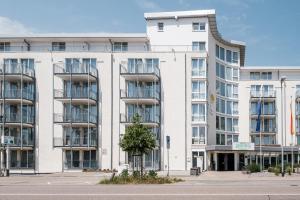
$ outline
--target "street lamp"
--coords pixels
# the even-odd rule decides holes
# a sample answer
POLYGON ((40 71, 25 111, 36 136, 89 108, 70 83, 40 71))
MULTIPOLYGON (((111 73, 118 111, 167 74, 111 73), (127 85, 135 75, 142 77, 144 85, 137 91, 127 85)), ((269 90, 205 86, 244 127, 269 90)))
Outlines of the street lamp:
POLYGON ((283 144, 283 117, 285 117, 285 115, 283 115, 283 108, 284 104, 283 103, 283 99, 286 97, 283 97, 283 91, 282 93, 283 87, 283 82, 285 87, 286 76, 282 76, 280 79, 281 87, 281 173, 283 178, 284 176, 284 165, 283 144))

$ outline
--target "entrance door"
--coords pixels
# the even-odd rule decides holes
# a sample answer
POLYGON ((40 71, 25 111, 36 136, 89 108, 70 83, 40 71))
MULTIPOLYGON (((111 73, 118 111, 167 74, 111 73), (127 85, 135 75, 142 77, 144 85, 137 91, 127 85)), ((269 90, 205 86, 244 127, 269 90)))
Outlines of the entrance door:
POLYGON ((220 153, 216 154, 218 155, 218 171, 234 171, 234 154, 232 153, 220 153))

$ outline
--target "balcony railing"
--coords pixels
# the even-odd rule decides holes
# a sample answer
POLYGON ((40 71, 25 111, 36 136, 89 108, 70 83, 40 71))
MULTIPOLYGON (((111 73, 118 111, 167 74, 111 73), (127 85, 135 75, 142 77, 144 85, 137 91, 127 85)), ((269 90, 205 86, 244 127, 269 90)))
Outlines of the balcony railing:
POLYGON ((20 147, 18 146, 34 146, 34 139, 32 138, 26 138, 16 137, 12 136, 13 138, 14 143, 9 146, 15 147, 14 146, 20 147))
POLYGON ((89 65, 81 63, 74 65, 67 65, 64 63, 57 63, 59 64, 54 64, 54 73, 57 74, 88 74, 93 76, 96 77, 98 76, 98 72, 97 69, 89 65))
POLYGON ((127 91, 123 90, 121 90, 121 98, 143 98, 147 99, 151 98, 160 99, 160 95, 159 92, 153 89, 137 88, 136 89, 127 91))
POLYGON ((95 136, 85 137, 74 137, 76 136, 68 138, 69 137, 61 138, 54 138, 54 146, 75 147, 86 147, 88 146, 92 147, 96 147, 97 145, 97 138, 95 136))
POLYGON ((59 114, 54 114, 54 122, 61 123, 93 123, 97 123, 97 116, 93 114, 88 114, 87 112, 85 113, 75 113, 69 114, 71 113, 59 114))
POLYGON ((67 169, 79 169, 90 168, 94 169, 98 168, 98 162, 95 160, 81 160, 83 161, 78 160, 74 160, 72 161, 68 160, 64 162, 64 168, 67 169))
POLYGON ((11 123, 30 123, 30 124, 34 123, 34 117, 32 116, 23 114, 23 116, 22 118, 20 113, 8 113, 7 115, 6 113, 4 117, 0 117, 0 122, 11 123))
POLYGON ((264 91, 258 90, 251 90, 250 93, 251 97, 260 98, 260 97, 265 98, 272 98, 276 97, 276 91, 274 90, 262 90, 264 91))
POLYGON ((17 161, 11 160, 10 167, 10 168, 15 169, 34 169, 35 164, 34 161, 35 160, 31 160, 17 161))
MULTIPOLYGON (((160 122, 160 118, 159 115, 143 115, 141 114, 139 115, 141 119, 142 124, 143 123, 158 123, 160 122)), ((120 121, 123 123, 132 123, 134 118, 134 115, 130 115, 120 114, 120 121)))
POLYGON ((24 89, 23 90, 19 89, 8 89, 7 91, 6 89, 3 95, 2 93, 0 98, 15 99, 21 99, 21 98, 29 100, 34 100, 34 93, 35 92, 24 89))
MULTIPOLYGON (((261 132, 264 133, 276 133, 277 130, 276 127, 267 127, 265 128, 261 128, 261 132)), ((256 131, 256 127, 252 127, 254 128, 251 128, 251 132, 254 133, 259 133, 259 131, 256 131)))
POLYGON ((97 100, 97 93, 94 91, 87 92, 89 91, 84 89, 80 90, 72 90, 72 92, 63 90, 59 90, 55 89, 54 92, 54 98, 65 98, 70 99, 68 98, 81 99, 90 99, 97 100))
POLYGON ((34 69, 28 68, 27 65, 26 65, 19 63, 11 63, 9 64, 2 64, 0 67, 0 74, 14 75, 18 75, 22 74, 30 77, 34 77, 35 75, 34 69))
POLYGON ((142 63, 141 64, 137 64, 132 66, 128 65, 127 66, 121 65, 120 73, 123 74, 153 74, 159 77, 160 75, 159 69, 158 66, 154 65, 149 66, 149 65, 142 63))
MULTIPOLYGON (((276 114, 275 110, 262 110, 261 115, 276 115, 276 114)), ((257 111, 253 111, 252 110, 251 115, 258 115, 258 112, 257 111)))
POLYGON ((205 115, 201 115, 193 114, 192 117, 192 122, 205 122, 205 115))

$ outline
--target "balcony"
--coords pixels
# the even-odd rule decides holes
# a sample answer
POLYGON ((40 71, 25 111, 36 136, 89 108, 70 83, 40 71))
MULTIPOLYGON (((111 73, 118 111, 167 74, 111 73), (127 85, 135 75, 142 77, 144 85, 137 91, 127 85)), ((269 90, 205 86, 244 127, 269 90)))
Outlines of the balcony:
POLYGON ((138 64, 133 66, 128 66, 130 65, 125 66, 121 64, 120 67, 120 73, 126 80, 137 81, 143 81, 147 82, 156 81, 154 82, 159 81, 160 77, 160 74, 158 66, 154 65, 145 65, 143 62, 142 64, 138 64))
POLYGON ((82 148, 89 147, 97 147, 97 138, 94 136, 90 136, 90 137, 88 140, 88 137, 77 137, 73 136, 75 137, 56 138, 54 138, 54 146, 57 147, 75 147, 73 148, 80 147, 84 147, 82 148), (89 142, 87 141, 89 140, 89 142))
POLYGON ((27 65, 22 64, 18 63, 12 63, 8 64, 4 64, 0 66, 0 81, 3 77, 4 74, 6 76, 5 79, 6 80, 19 80, 21 79, 21 75, 23 76, 22 79, 26 81, 31 81, 34 79, 35 75, 34 69, 28 68, 27 65))
MULTIPOLYGON (((266 110, 262 109, 261 116, 261 118, 272 118, 276 117, 276 113, 275 110, 266 110)), ((251 118, 258 118, 258 114, 257 111, 252 111, 251 114, 251 118)))
POLYGON ((2 123, 6 123, 6 125, 18 125, 23 124, 23 126, 32 126, 32 125, 34 122, 34 117, 29 115, 23 114, 23 116, 22 118, 20 113, 6 113, 4 117, 0 117, 0 122, 2 123))
POLYGON ((89 65, 83 64, 81 63, 77 65, 67 65, 64 63, 57 63, 59 64, 54 64, 54 75, 55 75, 63 79, 63 80, 82 81, 87 81, 94 82, 97 80, 98 76, 98 72, 96 68, 92 67, 89 65))
POLYGON ((35 163, 33 160, 29 160, 29 159, 27 160, 21 160, 23 161, 15 160, 11 160, 10 168, 13 169, 34 169, 35 163))
POLYGON ((14 143, 9 146, 13 148, 16 147, 33 147, 34 145, 34 138, 26 138, 24 134, 22 139, 19 135, 18 137, 12 136, 13 138, 14 143))
POLYGON ((251 90, 250 93, 251 98, 264 98, 265 101, 265 98, 276 98, 276 91, 274 90, 262 90, 264 91, 258 90, 251 90))
POLYGON ((97 100, 97 92, 93 91, 88 91, 87 89, 77 90, 73 90, 72 92, 64 90, 59 90, 55 89, 54 92, 54 98, 64 103, 70 103, 72 99, 72 103, 77 104, 75 103, 82 104, 96 104, 97 100))
MULTIPOLYGON (((158 115, 147 115, 139 114, 139 115, 141 118, 141 124, 145 124, 144 125, 153 127, 154 126, 159 126, 160 120, 160 116, 158 115)), ((129 125, 133 123, 133 121, 134 115, 130 114, 131 115, 125 114, 120 114, 120 122, 126 124, 124 125, 129 125)))
POLYGON ((20 103, 21 101, 26 104, 33 103, 34 99, 34 93, 35 92, 24 89, 23 90, 19 89, 7 89, 9 90, 5 90, 4 93, 0 94, 0 98, 3 99, 4 97, 6 102, 7 101, 11 103, 20 103))
MULTIPOLYGON (((275 127, 268 127, 264 128, 261 128, 261 133, 263 134, 273 134, 277 133, 277 128, 275 127)), ((256 127, 252 127, 254 128, 251 128, 251 134, 260 134, 260 132, 258 132, 256 131, 256 127)))
POLYGON ((93 114, 86 112, 80 112, 78 113, 72 113, 59 114, 55 113, 54 116, 54 123, 56 123, 67 126, 71 126, 72 123, 72 126, 96 126, 97 122, 97 116, 93 114))
POLYGON ((157 91, 153 89, 137 88, 136 89, 128 91, 122 90, 120 90, 120 96, 123 101, 127 103, 148 104, 159 104, 160 98, 160 93, 157 91))

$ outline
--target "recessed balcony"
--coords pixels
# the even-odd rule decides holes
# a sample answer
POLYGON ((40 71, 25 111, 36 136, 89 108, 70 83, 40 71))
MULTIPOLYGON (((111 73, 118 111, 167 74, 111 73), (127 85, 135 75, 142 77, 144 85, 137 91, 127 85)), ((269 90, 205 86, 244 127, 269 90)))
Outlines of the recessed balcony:
POLYGON ((135 104, 159 104, 160 100, 160 96, 159 92, 152 89, 146 89, 138 88, 138 89, 126 91, 127 90, 120 90, 120 96, 122 100, 126 103, 135 104))
POLYGON ((92 67, 88 65, 83 64, 71 65, 67 65, 64 63, 60 63, 58 64, 54 64, 54 75, 64 80, 81 81, 88 81, 92 82, 96 81, 98 77, 98 73, 97 69, 92 67))
POLYGON ((159 81, 160 77, 160 74, 158 66, 153 65, 137 64, 139 65, 132 66, 126 65, 128 66, 120 65, 120 73, 126 80, 135 81, 143 81, 147 82, 156 81, 154 82, 159 81))
POLYGON ((60 124, 66 126, 72 126, 76 127, 77 126, 82 127, 86 127, 90 126, 95 127, 97 123, 97 116, 91 113, 85 112, 78 112, 80 113, 74 112, 76 113, 67 113, 61 114, 55 113, 54 116, 54 123, 60 124))
MULTIPOLYGON (((33 91, 29 91, 25 89, 21 90, 22 89, 7 89, 9 90, 5 90, 3 94, 2 92, 0 95, 0 99, 5 99, 5 102, 12 104, 18 104, 22 102, 24 104, 32 104, 34 100, 34 93, 33 91)), ((4 101, 0 101, 1 104, 4 101)))
MULTIPOLYGON (((138 115, 140 116, 141 120, 141 124, 143 124, 147 126, 156 127, 154 126, 159 126, 160 122, 160 116, 158 115, 153 115, 143 114, 138 115)), ((126 125, 131 125, 133 122, 134 115, 124 114, 120 114, 120 122, 126 125)))
POLYGON ((18 63, 12 63, 8 64, 5 64, 1 65, 0 70, 0 80, 4 80, 3 79, 5 75, 5 80, 8 81, 20 80, 22 79, 24 81, 32 81, 34 78, 35 77, 35 73, 34 69, 28 68, 27 65, 25 65, 18 63))
POLYGON ((25 127, 32 127, 34 123, 34 117, 30 115, 23 114, 23 116, 22 118, 20 113, 7 113, 3 116, 0 116, 0 121, 1 123, 5 123, 5 126, 18 126, 23 125, 25 127))
POLYGON ((73 90, 72 92, 64 90, 60 90, 56 89, 54 91, 54 98, 64 103, 68 103, 72 102, 72 104, 96 104, 97 102, 97 94, 95 91, 81 90, 73 90))
POLYGON ((276 91, 274 90, 251 90, 250 93, 251 98, 264 98, 262 99, 269 98, 276 98, 276 91))
POLYGON ((86 137, 74 137, 76 136, 70 137, 66 136, 63 138, 54 138, 54 146, 56 147, 60 147, 71 148, 69 147, 76 148, 84 148, 93 147, 97 147, 97 138, 94 136, 90 136, 89 139, 86 135, 86 137))

